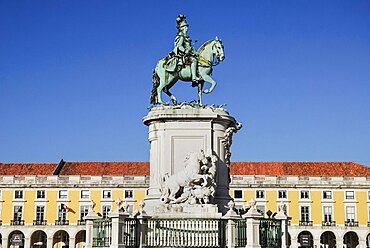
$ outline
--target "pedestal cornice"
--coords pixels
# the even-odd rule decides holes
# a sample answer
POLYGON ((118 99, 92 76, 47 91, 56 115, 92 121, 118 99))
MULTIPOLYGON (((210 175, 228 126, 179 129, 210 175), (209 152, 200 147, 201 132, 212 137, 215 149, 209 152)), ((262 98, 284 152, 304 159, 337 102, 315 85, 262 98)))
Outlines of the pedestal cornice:
POLYGON ((146 126, 153 122, 160 122, 164 120, 169 121, 173 120, 174 121, 179 120, 184 121, 203 120, 207 121, 208 120, 212 120, 216 119, 234 123, 236 122, 234 118, 230 116, 227 110, 223 108, 218 107, 206 106, 207 107, 197 106, 195 107, 186 105, 182 106, 178 105, 176 106, 156 106, 151 108, 147 116, 143 118, 143 122, 146 126))

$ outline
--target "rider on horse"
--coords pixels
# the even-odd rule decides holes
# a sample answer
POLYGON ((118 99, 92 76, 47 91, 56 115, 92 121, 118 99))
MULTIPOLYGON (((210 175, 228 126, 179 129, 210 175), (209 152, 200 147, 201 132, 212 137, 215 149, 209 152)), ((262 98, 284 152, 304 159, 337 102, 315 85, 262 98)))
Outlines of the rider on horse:
POLYGON ((172 103, 176 105, 177 103, 176 97, 169 91, 175 84, 179 80, 186 82, 192 82, 192 87, 198 87, 198 103, 202 105, 202 93, 208 94, 212 92, 216 85, 216 81, 211 77, 212 67, 216 65, 225 58, 224 53, 224 47, 222 41, 217 38, 206 42, 196 51, 192 45, 192 42, 187 33, 189 26, 184 15, 179 15, 176 20, 178 32, 175 39, 174 48, 167 56, 160 59, 157 63, 153 72, 153 87, 151 93, 151 104, 164 104, 162 97, 162 92, 166 93, 171 99, 172 103), (203 86, 205 82, 212 84, 209 88, 203 90, 203 86), (218 61, 214 62, 215 58, 218 61))
POLYGON ((197 75, 198 65, 198 58, 195 50, 192 45, 192 41, 187 33, 189 25, 186 20, 186 15, 179 15, 176 20, 178 32, 175 38, 174 47, 173 52, 175 56, 179 58, 177 62, 180 67, 190 64, 192 78, 192 82, 194 83, 199 80, 200 80, 197 75))

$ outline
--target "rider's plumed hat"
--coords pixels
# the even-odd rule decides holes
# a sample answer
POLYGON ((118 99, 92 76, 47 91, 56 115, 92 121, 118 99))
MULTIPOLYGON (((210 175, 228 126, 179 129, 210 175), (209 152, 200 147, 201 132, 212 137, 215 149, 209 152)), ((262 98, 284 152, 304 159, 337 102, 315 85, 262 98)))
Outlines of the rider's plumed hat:
POLYGON ((184 26, 189 26, 186 20, 186 16, 181 14, 176 18, 177 26, 177 28, 180 28, 184 26))

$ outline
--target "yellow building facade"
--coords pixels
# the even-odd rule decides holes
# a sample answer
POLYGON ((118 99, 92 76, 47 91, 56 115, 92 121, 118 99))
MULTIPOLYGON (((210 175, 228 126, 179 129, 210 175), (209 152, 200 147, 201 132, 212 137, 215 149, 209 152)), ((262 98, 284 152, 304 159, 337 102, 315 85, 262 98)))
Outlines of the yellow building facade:
MULTIPOLYGON (((96 169, 87 170, 85 175, 72 175, 82 163, 77 163, 74 170, 70 170, 68 175, 61 170, 55 175, 31 175, 32 171, 22 175, 0 175, 0 214, 1 218, 0 233, 2 247, 27 247, 60 248, 73 247, 80 248, 84 246, 86 231, 84 217, 92 206, 94 211, 105 217, 115 208, 114 200, 121 199, 127 203, 129 213, 135 213, 138 209, 138 204, 144 200, 149 183, 148 169, 143 169, 147 164, 134 174, 122 175, 123 171, 111 170, 108 175, 97 175, 96 169)), ((289 233, 289 247, 370 247, 370 178, 365 172, 352 176, 344 175, 340 176, 316 175, 292 175, 288 173, 276 175, 257 175, 255 171, 241 172, 231 167, 230 195, 234 200, 237 208, 241 214, 248 208, 248 203, 251 199, 255 199, 257 209, 266 215, 277 212, 278 205, 282 203, 286 204, 287 214, 290 218, 289 233)), ((110 167, 109 163, 105 162, 104 167, 110 167)), ((123 163, 114 167, 125 166, 123 163)))
POLYGON ((282 203, 286 204, 287 208, 287 214, 290 218, 289 225, 289 242, 292 247, 370 247, 370 178, 366 177, 329 177, 312 176, 303 178, 298 176, 286 176, 283 181, 280 176, 242 176, 238 175, 232 177, 230 195, 234 198, 237 208, 242 209, 248 207, 248 201, 253 198, 256 202, 256 207, 265 214, 269 209, 272 213, 277 212, 277 206, 282 203), (324 180, 331 180, 329 183, 324 180))

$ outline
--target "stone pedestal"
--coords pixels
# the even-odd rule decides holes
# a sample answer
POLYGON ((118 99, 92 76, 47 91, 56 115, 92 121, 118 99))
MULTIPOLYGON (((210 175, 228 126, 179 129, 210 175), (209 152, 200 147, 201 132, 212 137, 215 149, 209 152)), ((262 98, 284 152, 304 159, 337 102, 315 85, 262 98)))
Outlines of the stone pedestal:
POLYGON ((281 240, 281 247, 283 248, 287 248, 289 247, 288 242, 288 222, 289 218, 288 217, 285 213, 284 209, 286 209, 286 207, 284 204, 282 209, 280 206, 280 210, 275 217, 275 219, 280 220, 281 220, 281 229, 282 233, 281 240))
MULTIPOLYGON (((84 217, 84 219, 86 222, 86 238, 85 247, 88 248, 92 248, 93 244, 93 224, 94 220, 101 218, 95 212, 91 211, 84 217)), ((72 247, 74 246, 69 246, 72 247)))
POLYGON ((161 205, 160 201, 163 178, 165 174, 172 175, 183 169, 185 156, 191 152, 198 152, 202 149, 205 154, 217 155, 218 160, 217 164, 216 185, 217 183, 214 202, 218 207, 218 212, 224 213, 228 210, 224 206, 232 199, 229 195, 229 169, 230 149, 232 134, 242 127, 225 109, 213 107, 203 107, 184 105, 178 105, 176 106, 161 106, 153 107, 143 121, 149 128, 150 156, 150 184, 147 197, 145 199, 145 211, 151 215, 155 214, 157 207, 161 205))
POLYGON ((247 243, 246 248, 260 248, 259 231, 260 219, 263 217, 256 209, 253 205, 243 217, 246 218, 247 226, 247 243))
POLYGON ((116 209, 116 210, 110 213, 109 216, 112 220, 112 232, 111 243, 110 248, 124 248, 125 246, 123 242, 124 238, 123 239, 124 231, 124 226, 123 228, 125 218, 129 218, 129 214, 125 212, 121 209, 116 209))

